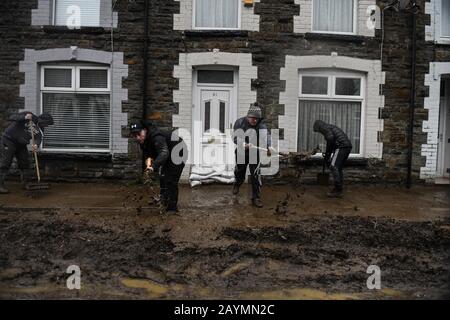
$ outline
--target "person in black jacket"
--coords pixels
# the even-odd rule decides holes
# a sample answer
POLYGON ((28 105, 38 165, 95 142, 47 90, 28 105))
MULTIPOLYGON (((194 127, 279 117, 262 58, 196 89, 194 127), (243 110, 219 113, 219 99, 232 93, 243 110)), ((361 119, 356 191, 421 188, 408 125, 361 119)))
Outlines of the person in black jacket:
POLYGON ((322 134, 326 141, 326 150, 324 160, 329 167, 332 173, 334 181, 334 189, 326 195, 330 197, 342 197, 343 193, 343 168, 352 150, 352 145, 350 140, 346 134, 341 129, 334 125, 328 124, 318 119, 314 124, 313 130, 322 134))
POLYGON ((263 118, 261 108, 257 102, 250 106, 246 117, 241 118, 236 121, 234 125, 234 142, 237 146, 236 152, 235 181, 232 194, 237 195, 241 186, 244 181, 247 168, 249 166, 251 176, 252 192, 252 205, 259 208, 263 206, 260 198, 261 190, 261 182, 259 162, 260 160, 259 150, 255 149, 256 158, 252 159, 251 148, 258 147, 267 148, 267 155, 271 156, 271 139, 269 131, 263 118), (261 145, 264 140, 265 144, 261 145))
POLYGON ((187 159, 187 147, 183 140, 173 132, 160 130, 149 122, 137 122, 130 125, 130 132, 139 144, 146 160, 147 168, 147 173, 158 173, 160 170, 160 190, 161 202, 166 208, 167 212, 178 212, 178 184, 187 159))
POLYGON ((37 151, 42 141, 44 128, 53 124, 53 119, 51 115, 45 113, 39 116, 37 116, 30 112, 26 111, 16 114, 14 114, 8 119, 11 123, 5 130, 1 138, 0 148, 2 149, 0 163, 0 194, 6 194, 10 192, 5 186, 5 179, 15 156, 16 158, 20 172, 20 176, 22 184, 25 184, 24 170, 29 169, 29 158, 27 146, 32 139, 31 130, 33 130, 35 140, 33 145, 31 146, 33 151, 37 151))

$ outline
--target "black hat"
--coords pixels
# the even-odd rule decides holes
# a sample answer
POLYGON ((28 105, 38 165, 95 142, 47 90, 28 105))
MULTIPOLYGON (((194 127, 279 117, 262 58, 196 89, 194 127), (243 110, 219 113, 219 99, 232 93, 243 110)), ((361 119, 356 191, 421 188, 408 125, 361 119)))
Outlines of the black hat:
POLYGON ((130 133, 133 134, 139 133, 145 128, 142 123, 141 121, 137 121, 139 122, 134 122, 130 124, 130 133))
POLYGON ((40 127, 44 127, 49 126, 54 124, 54 122, 53 118, 50 114, 46 113, 44 113, 39 116, 38 117, 38 124, 40 127))

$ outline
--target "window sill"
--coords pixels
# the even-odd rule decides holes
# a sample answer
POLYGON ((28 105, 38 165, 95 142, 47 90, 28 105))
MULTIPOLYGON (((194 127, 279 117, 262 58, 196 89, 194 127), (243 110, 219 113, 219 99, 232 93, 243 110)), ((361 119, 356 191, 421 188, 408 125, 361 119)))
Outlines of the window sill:
POLYGON ((79 34, 104 34, 106 31, 106 29, 102 27, 82 27, 79 29, 71 29, 65 26, 42 26, 41 28, 45 33, 54 34, 66 33, 79 34))
POLYGON ((305 34, 305 38, 309 40, 332 40, 343 41, 361 43, 367 40, 369 37, 358 35, 340 34, 322 33, 310 32, 305 34))
POLYGON ((183 34, 188 37, 224 37, 222 38, 231 37, 248 37, 248 31, 242 30, 187 30, 183 32, 183 34))
POLYGON ((112 155, 109 153, 90 153, 88 152, 84 153, 78 152, 80 153, 67 153, 55 152, 43 151, 38 154, 41 159, 54 160, 81 160, 104 161, 112 161, 112 155))

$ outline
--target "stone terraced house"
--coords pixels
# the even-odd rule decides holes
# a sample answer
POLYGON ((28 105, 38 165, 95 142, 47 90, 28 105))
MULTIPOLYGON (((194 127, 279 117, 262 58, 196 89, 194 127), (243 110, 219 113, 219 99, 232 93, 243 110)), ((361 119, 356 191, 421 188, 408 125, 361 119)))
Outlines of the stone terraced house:
MULTIPOLYGON (((450 183, 450 0, 409 1, 339 0, 4 0, 0 2, 0 129, 4 128, 11 113, 26 110, 36 113, 49 112, 55 117, 55 125, 45 134, 41 156, 44 174, 54 180, 85 181, 109 179, 134 179, 140 174, 141 160, 139 149, 128 137, 128 124, 134 120, 146 118, 165 128, 181 128, 189 148, 202 150, 204 145, 223 151, 222 140, 211 135, 222 136, 237 118, 245 115, 251 103, 260 101, 269 128, 278 130, 280 140, 278 146, 281 152, 297 152, 309 150, 322 142, 312 131, 312 123, 319 118, 339 125, 346 131, 354 145, 346 174, 351 180, 369 182, 409 182, 450 183)), ((321 169, 320 157, 304 163, 282 162, 280 171, 270 179, 278 182, 293 181, 304 170, 305 182, 321 169)), ((188 179, 190 166, 183 176, 188 179)))

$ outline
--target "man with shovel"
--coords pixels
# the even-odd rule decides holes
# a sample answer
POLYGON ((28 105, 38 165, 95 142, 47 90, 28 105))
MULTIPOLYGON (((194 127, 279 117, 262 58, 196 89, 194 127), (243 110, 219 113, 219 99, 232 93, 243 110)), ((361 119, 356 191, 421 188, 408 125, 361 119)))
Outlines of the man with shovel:
POLYGON ((250 106, 246 117, 241 118, 236 121, 234 125, 234 142, 237 146, 236 153, 235 182, 232 194, 237 195, 241 186, 244 182, 247 168, 249 166, 251 175, 252 193, 252 205, 259 208, 263 206, 260 197, 261 188, 260 165, 260 157, 259 150, 265 149, 269 158, 273 150, 271 147, 271 137, 266 124, 262 116, 262 110, 257 102, 250 106), (263 148, 267 145, 267 149, 263 148))
POLYGON ((39 116, 37 116, 30 112, 25 111, 17 114, 13 114, 9 119, 11 123, 5 130, 1 138, 0 147, 1 151, 0 168, 0 194, 6 194, 10 192, 5 186, 5 179, 14 158, 16 157, 20 173, 20 179, 25 188, 25 183, 24 170, 29 169, 29 158, 27 146, 34 136, 34 143, 31 147, 33 152, 37 151, 42 141, 44 128, 54 123, 51 115, 46 113, 39 116))
POLYGON ((183 140, 174 132, 161 130, 148 121, 143 122, 135 122, 130 125, 130 132, 132 137, 139 143, 144 155, 146 166, 146 173, 149 174, 160 172, 160 195, 162 204, 166 207, 166 212, 178 212, 178 184, 188 156, 187 146, 183 140))
POLYGON ((343 130, 334 125, 328 124, 318 119, 314 124, 313 130, 322 134, 326 141, 326 151, 324 157, 324 161, 328 166, 332 172, 334 183, 334 189, 330 192, 326 195, 331 198, 339 198, 343 196, 343 168, 352 150, 352 145, 350 140, 343 130))

